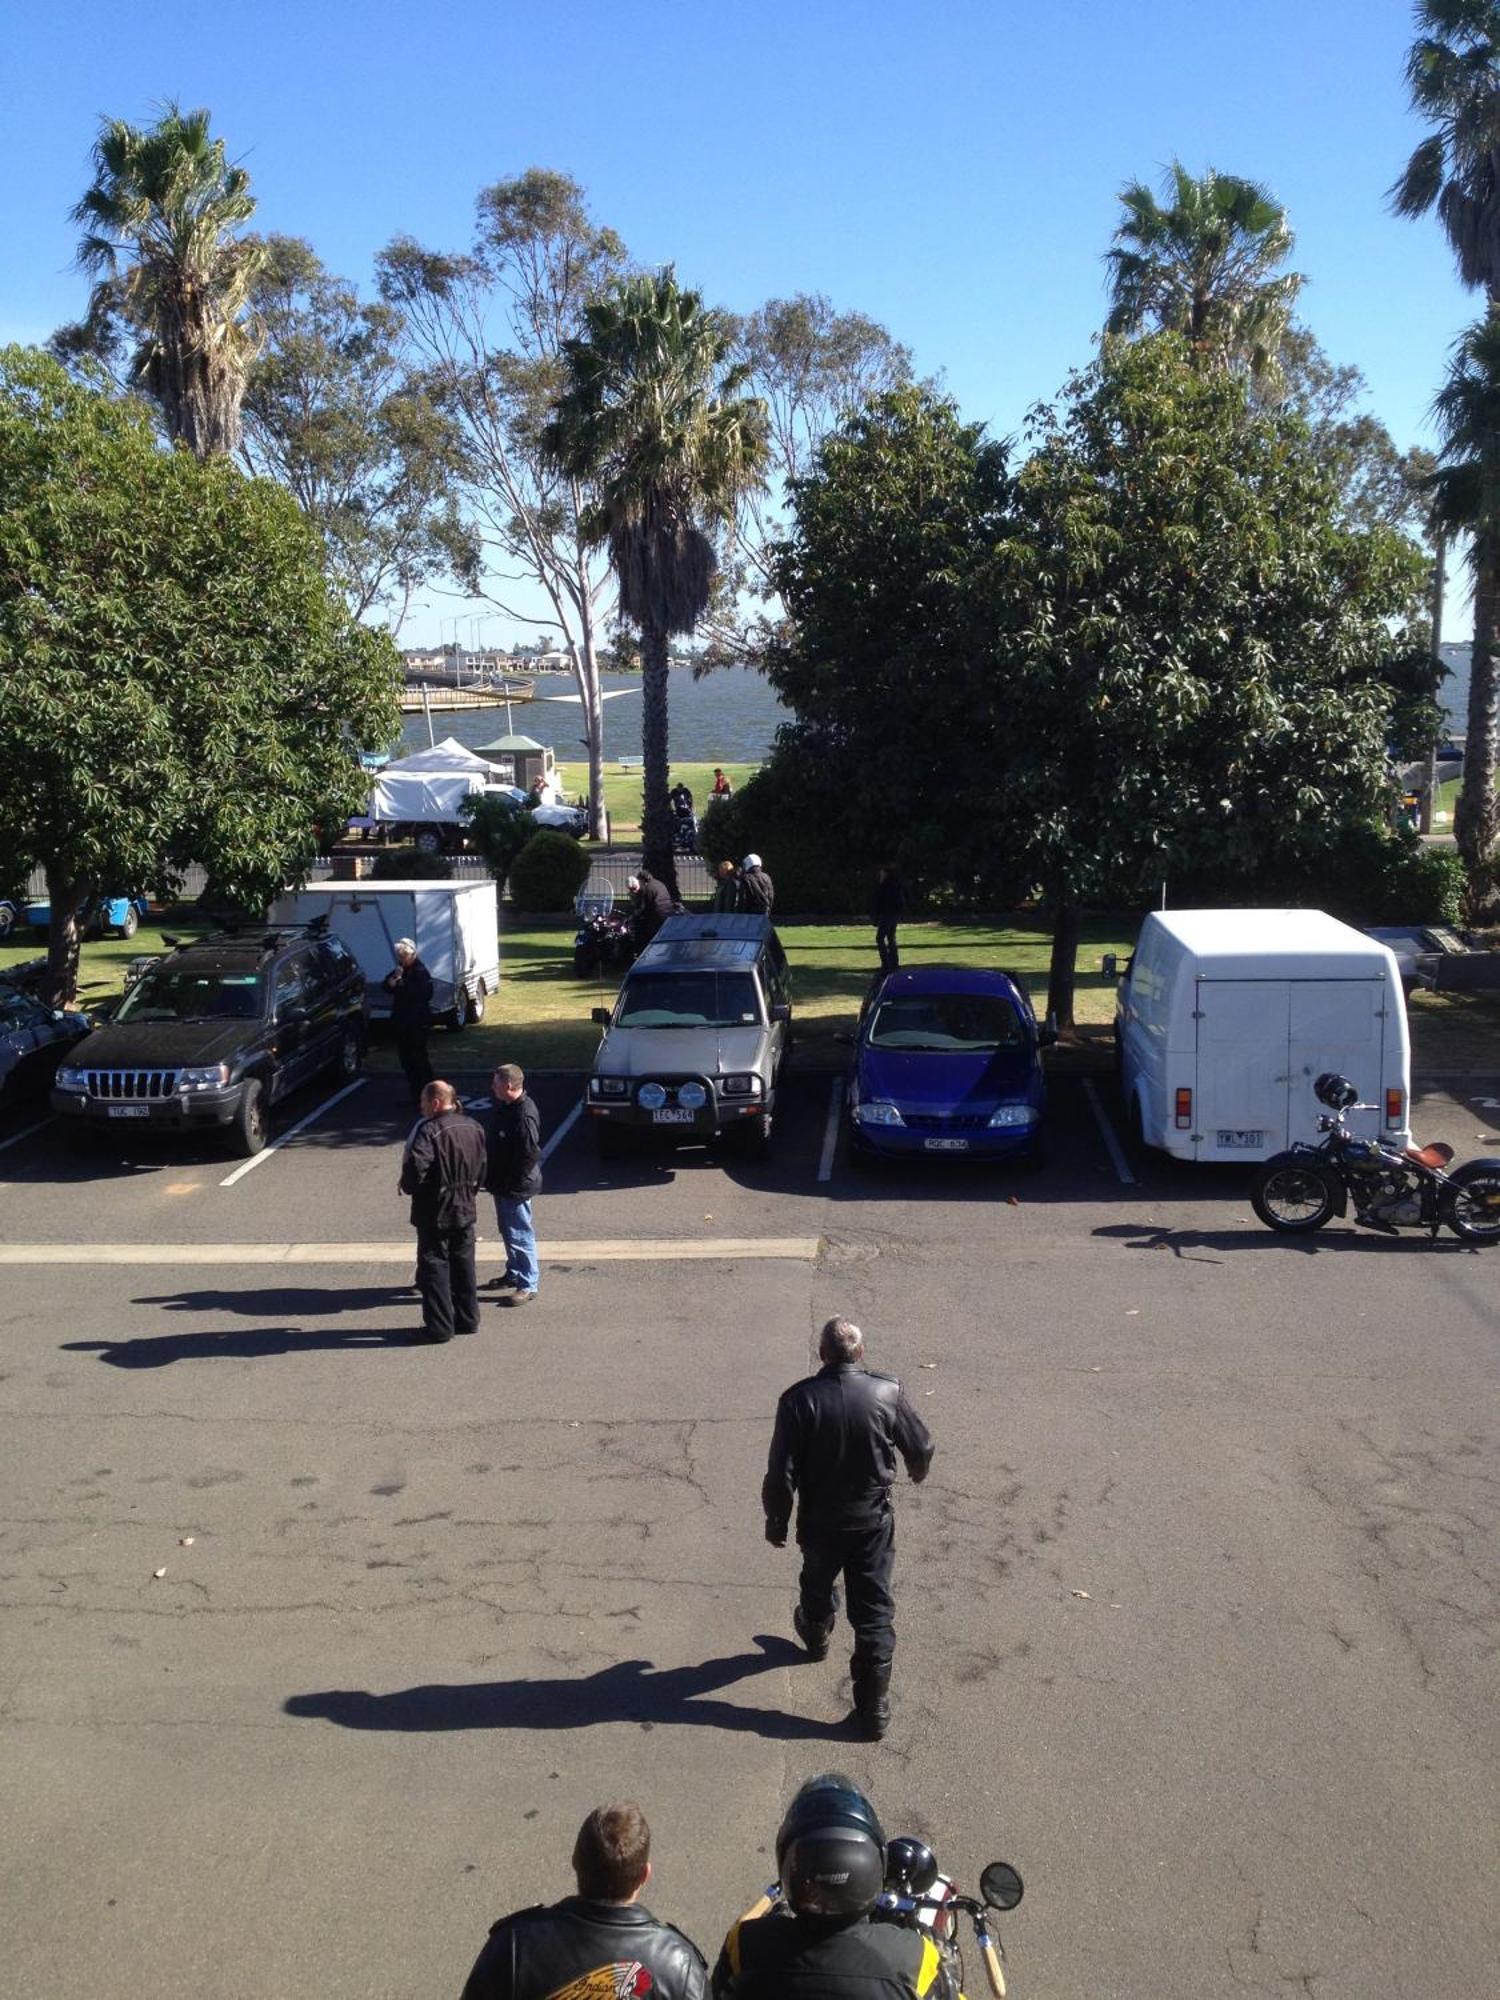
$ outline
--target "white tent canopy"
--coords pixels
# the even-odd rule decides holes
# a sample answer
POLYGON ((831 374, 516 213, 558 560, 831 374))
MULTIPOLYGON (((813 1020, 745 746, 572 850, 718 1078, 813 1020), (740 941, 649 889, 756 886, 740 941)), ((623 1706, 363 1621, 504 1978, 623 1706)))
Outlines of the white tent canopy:
POLYGON ((444 773, 471 772, 482 777, 488 777, 491 768, 488 761, 451 736, 434 745, 401 758, 387 768, 392 773, 440 772, 444 773))

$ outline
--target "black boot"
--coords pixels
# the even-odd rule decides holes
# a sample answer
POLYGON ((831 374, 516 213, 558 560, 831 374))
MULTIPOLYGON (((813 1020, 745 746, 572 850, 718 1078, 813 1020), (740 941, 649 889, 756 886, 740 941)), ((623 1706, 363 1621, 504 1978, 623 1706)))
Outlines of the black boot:
POLYGON ((853 1723, 869 1741, 880 1741, 887 1732, 890 1722, 889 1690, 892 1668, 888 1662, 877 1666, 861 1666, 852 1670, 854 1705, 853 1723))
POLYGON ((807 1621, 800 1603, 794 1608, 793 1619, 794 1630, 809 1659, 815 1662, 824 1660, 828 1653, 834 1622, 833 1618, 820 1628, 807 1621))

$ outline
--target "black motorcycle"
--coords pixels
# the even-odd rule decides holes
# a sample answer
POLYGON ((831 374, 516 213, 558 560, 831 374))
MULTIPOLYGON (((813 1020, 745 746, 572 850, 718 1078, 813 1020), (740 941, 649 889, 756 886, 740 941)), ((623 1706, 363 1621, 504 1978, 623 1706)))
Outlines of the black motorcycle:
POLYGON ((1441 1143, 1407 1149, 1350 1134, 1344 1120, 1348 1110, 1374 1108, 1358 1104, 1356 1087, 1341 1075, 1327 1073, 1316 1079, 1314 1094, 1329 1110, 1317 1123, 1325 1136, 1319 1144, 1299 1143, 1267 1160, 1258 1170, 1250 1194, 1256 1216, 1272 1230, 1286 1234, 1312 1233, 1353 1206, 1355 1223, 1393 1236, 1403 1227, 1425 1228, 1434 1240, 1442 1226, 1475 1246, 1500 1242, 1500 1158, 1479 1158, 1453 1168, 1453 1148, 1441 1143))
POLYGON ((699 848, 699 824, 696 816, 692 810, 679 808, 674 812, 673 827, 673 851, 678 854, 695 855, 699 848))
POLYGON ((630 918, 608 907, 580 910, 580 925, 574 939, 573 956, 575 976, 581 979, 594 977, 604 972, 624 970, 634 961, 636 949, 630 918))

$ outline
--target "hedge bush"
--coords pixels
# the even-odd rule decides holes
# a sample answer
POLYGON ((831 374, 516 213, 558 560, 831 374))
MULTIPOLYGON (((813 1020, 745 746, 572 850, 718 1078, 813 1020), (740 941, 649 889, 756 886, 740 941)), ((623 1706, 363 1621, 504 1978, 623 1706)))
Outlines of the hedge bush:
POLYGON ((432 880, 451 879, 453 874, 451 858, 443 854, 429 854, 412 847, 398 847, 383 850, 374 857, 366 879, 373 880, 432 880))
POLYGON ((508 885, 511 902, 517 910, 529 913, 565 912, 572 909, 576 895, 589 876, 592 864, 590 856, 575 838, 556 829, 536 828, 509 866, 508 885))

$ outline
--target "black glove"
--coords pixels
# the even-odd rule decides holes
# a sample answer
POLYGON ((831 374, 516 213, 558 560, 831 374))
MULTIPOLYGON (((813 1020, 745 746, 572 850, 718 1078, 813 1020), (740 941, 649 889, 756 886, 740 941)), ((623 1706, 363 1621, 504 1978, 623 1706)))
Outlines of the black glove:
POLYGON ((785 1548, 787 1536, 787 1524, 767 1518, 765 1525, 765 1538, 770 1545, 777 1548, 785 1548))

